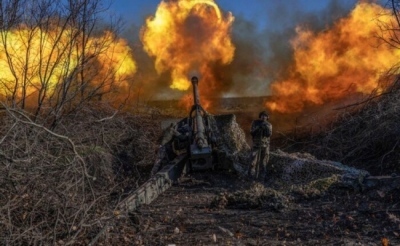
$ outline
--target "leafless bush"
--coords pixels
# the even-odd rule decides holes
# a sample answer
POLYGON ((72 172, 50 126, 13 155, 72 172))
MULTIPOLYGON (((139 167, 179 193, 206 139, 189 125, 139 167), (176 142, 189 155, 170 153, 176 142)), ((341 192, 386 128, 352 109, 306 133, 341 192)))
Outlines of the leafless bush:
POLYGON ((0 243, 4 245, 36 245, 40 244, 51 245, 86 245, 97 240, 111 244, 123 242, 134 236, 134 228, 129 226, 129 219, 120 217, 118 211, 114 211, 114 207, 123 193, 127 183, 135 184, 140 177, 145 175, 138 170, 138 165, 149 165, 153 162, 154 145, 159 129, 157 122, 146 116, 136 116, 125 113, 116 113, 113 108, 97 107, 100 109, 85 108, 80 112, 70 116, 53 131, 30 120, 26 113, 8 108, 1 111, 0 127, 0 243), (131 166, 132 171, 130 176, 119 177, 118 167, 122 164, 131 166), (121 159, 120 154, 124 151, 133 158, 127 161, 121 159), (126 141, 136 143, 130 145, 133 149, 128 149, 126 141), (125 231, 123 235, 118 233, 125 231))
POLYGON ((398 76, 394 79, 390 76, 383 86, 384 90, 380 92, 376 91, 364 100, 355 104, 340 108, 336 117, 324 131, 313 134, 309 134, 310 125, 298 130, 296 137, 292 139, 286 150, 299 150, 308 152, 320 158, 340 161, 347 164, 366 169, 375 175, 382 174, 389 174, 400 171, 400 164, 398 160, 400 159, 400 129, 399 125, 400 119, 400 84, 398 76))
MULTIPOLYGON (((328 120, 328 126, 318 132, 310 131, 315 126, 309 125, 300 128, 296 128, 296 132, 278 140, 286 144, 286 150, 306 151, 311 153, 320 158, 333 159, 358 167, 367 169, 374 174, 389 174, 393 172, 400 172, 400 129, 399 125, 400 115, 400 97, 399 64, 393 64, 393 66, 380 80, 376 90, 371 93, 366 99, 352 105, 340 108, 334 120, 328 120)), ((399 34, 400 28, 400 1, 396 0, 387 0, 387 6, 393 11, 384 13, 393 16, 395 21, 386 22, 379 22, 380 32, 375 35, 382 42, 382 45, 387 45, 395 51, 400 48, 399 34)))
POLYGON ((21 0, 0 2, 0 52, 3 58, 0 62, 2 69, 0 77, 0 101, 9 107, 25 110, 31 112, 33 121, 46 117, 46 124, 53 128, 62 120, 63 116, 79 110, 87 102, 104 100, 121 102, 129 95, 128 91, 132 81, 132 76, 136 70, 133 59, 130 53, 130 48, 117 38, 117 31, 119 27, 119 21, 103 22, 107 8, 107 1, 95 0, 48 0, 34 1, 21 0), (123 71, 119 68, 127 66, 123 71))

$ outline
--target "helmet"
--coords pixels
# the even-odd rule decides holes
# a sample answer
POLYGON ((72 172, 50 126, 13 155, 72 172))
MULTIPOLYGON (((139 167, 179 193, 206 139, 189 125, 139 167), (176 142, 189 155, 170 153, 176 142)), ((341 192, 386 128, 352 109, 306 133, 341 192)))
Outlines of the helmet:
POLYGON ((264 115, 268 117, 269 117, 269 115, 267 111, 263 111, 259 113, 259 118, 260 118, 264 115))

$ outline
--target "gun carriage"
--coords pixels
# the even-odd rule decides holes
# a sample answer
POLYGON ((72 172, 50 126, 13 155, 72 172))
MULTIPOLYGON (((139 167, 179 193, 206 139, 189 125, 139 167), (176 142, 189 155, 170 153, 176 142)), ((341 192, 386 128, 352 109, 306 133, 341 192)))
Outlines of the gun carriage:
POLYGON ((162 166, 160 170, 131 194, 130 196, 120 203, 119 208, 131 211, 136 210, 141 204, 149 204, 168 188, 183 175, 192 172, 208 170, 213 171, 216 167, 216 158, 214 158, 214 149, 217 144, 215 133, 212 129, 210 122, 210 116, 203 108, 200 103, 198 87, 199 81, 197 77, 192 77, 191 81, 193 89, 193 97, 194 101, 188 117, 180 120, 176 123, 175 128, 180 134, 179 136, 174 138, 163 146, 160 147, 165 148, 167 160, 166 164, 162 166))

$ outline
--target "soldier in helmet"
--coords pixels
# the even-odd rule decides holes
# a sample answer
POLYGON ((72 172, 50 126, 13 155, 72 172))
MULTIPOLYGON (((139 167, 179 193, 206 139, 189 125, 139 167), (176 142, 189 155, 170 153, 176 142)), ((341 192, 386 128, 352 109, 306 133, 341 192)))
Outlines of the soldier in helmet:
POLYGON ((263 111, 259 113, 259 119, 253 121, 252 123, 250 132, 252 137, 253 145, 251 150, 250 159, 250 163, 248 169, 248 174, 250 177, 254 176, 254 178, 261 182, 264 182, 267 172, 267 164, 269 159, 269 155, 270 137, 272 133, 272 126, 269 121, 269 116, 267 111, 263 111))
POLYGON ((167 147, 170 146, 172 141, 175 136, 179 136, 181 134, 177 131, 176 126, 176 124, 172 123, 171 123, 169 127, 164 131, 157 153, 157 157, 155 162, 151 171, 151 176, 153 176, 161 169, 163 160, 168 160, 168 158, 167 147))
POLYGON ((154 176, 162 167, 165 163, 171 160, 176 157, 176 156, 186 152, 186 148, 188 145, 188 141, 190 136, 191 130, 188 124, 184 122, 179 125, 175 123, 171 123, 169 127, 164 131, 162 137, 161 142, 158 148, 155 162, 151 171, 151 176, 154 176))

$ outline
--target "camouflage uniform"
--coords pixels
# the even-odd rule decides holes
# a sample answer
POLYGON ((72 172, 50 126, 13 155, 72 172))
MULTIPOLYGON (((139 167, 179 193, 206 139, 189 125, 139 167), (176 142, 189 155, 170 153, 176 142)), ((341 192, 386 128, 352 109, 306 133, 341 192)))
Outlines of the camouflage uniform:
POLYGON ((165 131, 163 134, 163 139, 162 137, 161 143, 157 151, 157 158, 154 164, 151 172, 151 176, 153 176, 160 170, 162 166, 162 162, 165 160, 167 161, 169 160, 167 150, 167 145, 171 145, 171 149, 172 147, 172 141, 175 136, 180 136, 181 134, 176 129, 176 125, 172 123, 165 131))
POLYGON ((272 133, 272 126, 270 122, 268 122, 268 115, 265 111, 260 113, 260 120, 254 120, 252 123, 250 132, 253 140, 253 145, 251 150, 248 171, 248 176, 254 176, 254 178, 261 182, 264 182, 267 174, 267 165, 269 158, 270 137, 272 133), (263 117, 264 114, 267 117, 263 117))

